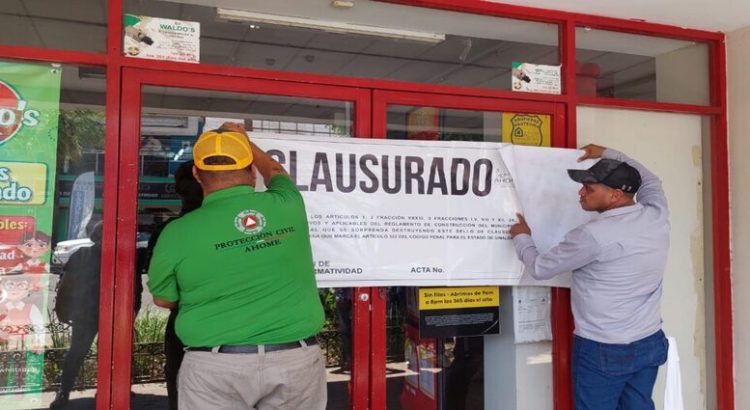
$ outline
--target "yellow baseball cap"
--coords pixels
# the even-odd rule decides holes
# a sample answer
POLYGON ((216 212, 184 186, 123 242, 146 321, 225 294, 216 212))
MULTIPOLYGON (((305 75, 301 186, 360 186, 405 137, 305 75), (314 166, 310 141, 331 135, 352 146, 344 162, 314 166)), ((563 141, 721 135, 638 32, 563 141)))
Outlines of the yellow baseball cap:
POLYGON ((215 171, 239 170, 248 166, 252 163, 253 159, 252 149, 247 136, 239 132, 220 129, 205 132, 201 134, 193 147, 193 158, 196 167, 202 170, 215 171), (232 159, 236 162, 232 164, 210 165, 205 163, 205 160, 215 156, 224 156, 232 159))

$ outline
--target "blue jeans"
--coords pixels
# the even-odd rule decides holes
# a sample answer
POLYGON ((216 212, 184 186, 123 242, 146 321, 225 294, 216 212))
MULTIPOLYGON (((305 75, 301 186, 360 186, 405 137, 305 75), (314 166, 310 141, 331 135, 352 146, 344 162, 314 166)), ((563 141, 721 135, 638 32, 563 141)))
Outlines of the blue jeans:
POLYGON ((659 366, 666 362, 668 347, 668 342, 662 330, 652 335, 629 344, 606 344, 575 336, 574 340, 572 364, 575 410, 654 410, 654 404, 651 397, 659 366))

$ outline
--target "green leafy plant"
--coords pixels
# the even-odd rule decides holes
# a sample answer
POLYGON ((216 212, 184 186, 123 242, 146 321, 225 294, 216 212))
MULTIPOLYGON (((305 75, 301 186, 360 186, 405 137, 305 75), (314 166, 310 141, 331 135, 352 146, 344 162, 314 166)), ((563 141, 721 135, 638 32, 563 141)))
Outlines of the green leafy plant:
POLYGON ((134 328, 135 328, 134 343, 138 344, 149 343, 164 343, 164 335, 168 318, 166 314, 149 309, 145 309, 145 311, 136 318, 134 328))
POLYGON ((81 159, 84 150, 102 150, 104 147, 104 135, 105 125, 104 112, 88 110, 79 109, 75 110, 61 110, 60 113, 58 127, 58 144, 57 148, 58 162, 62 164, 65 160, 76 161, 81 159))

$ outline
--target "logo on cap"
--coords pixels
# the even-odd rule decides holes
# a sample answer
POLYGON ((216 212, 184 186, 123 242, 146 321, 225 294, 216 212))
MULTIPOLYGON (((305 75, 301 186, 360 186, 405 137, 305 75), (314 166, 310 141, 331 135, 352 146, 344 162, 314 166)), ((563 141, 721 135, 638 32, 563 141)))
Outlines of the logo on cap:
POLYGON ((23 126, 28 126, 33 127, 39 123, 40 112, 29 108, 28 102, 24 100, 20 94, 8 84, 0 80, 0 145, 9 140, 19 132, 23 126))
POLYGON ((249 235, 260 232, 265 228, 266 222, 265 216, 259 212, 254 210, 244 210, 235 217, 234 224, 236 229, 242 233, 249 235))

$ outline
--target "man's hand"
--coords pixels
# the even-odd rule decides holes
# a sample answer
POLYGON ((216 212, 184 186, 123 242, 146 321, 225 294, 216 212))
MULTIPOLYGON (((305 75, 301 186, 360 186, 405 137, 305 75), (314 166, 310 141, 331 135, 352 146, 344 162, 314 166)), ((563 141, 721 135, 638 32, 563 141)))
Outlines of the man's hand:
POLYGON ((513 238, 518 235, 523 233, 531 235, 531 230, 522 214, 517 213, 518 222, 511 226, 510 230, 511 238, 513 238))
POLYGON ((222 124, 220 128, 224 130, 232 131, 241 133, 244 135, 247 133, 244 124, 240 123, 226 122, 222 124))
MULTIPOLYGON (((251 148, 254 158, 253 162, 254 172, 257 171, 262 175, 266 184, 269 182, 272 177, 278 174, 287 174, 286 170, 276 161, 269 156, 252 141, 250 141, 251 148)), ((243 123, 226 122, 221 125, 221 129, 242 133, 244 135, 248 135, 243 123)))
POLYGON ((577 161, 580 162, 587 159, 595 159, 600 158, 606 148, 606 147, 601 146, 593 144, 589 144, 579 149, 584 150, 584 154, 580 157, 579 157, 577 161))

